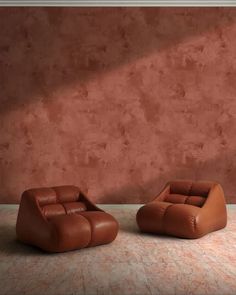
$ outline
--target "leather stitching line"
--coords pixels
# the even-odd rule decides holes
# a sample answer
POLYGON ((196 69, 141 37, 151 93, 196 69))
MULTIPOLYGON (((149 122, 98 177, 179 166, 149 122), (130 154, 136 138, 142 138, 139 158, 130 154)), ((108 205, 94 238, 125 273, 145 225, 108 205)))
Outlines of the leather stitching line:
POLYGON ((166 208, 163 214, 162 221, 163 219, 162 224, 162 228, 164 233, 166 233, 166 231, 164 225, 165 225, 165 221, 164 220, 168 209, 174 205, 175 204, 172 204, 167 207, 166 208))
POLYGON ((59 203, 57 192, 54 188, 50 188, 55 192, 56 196, 56 202, 59 203))
POLYGON ((89 222, 91 230, 91 237, 90 241, 86 247, 89 247, 92 241, 93 231, 92 223, 91 222, 86 216, 82 215, 78 214, 83 217, 89 222))

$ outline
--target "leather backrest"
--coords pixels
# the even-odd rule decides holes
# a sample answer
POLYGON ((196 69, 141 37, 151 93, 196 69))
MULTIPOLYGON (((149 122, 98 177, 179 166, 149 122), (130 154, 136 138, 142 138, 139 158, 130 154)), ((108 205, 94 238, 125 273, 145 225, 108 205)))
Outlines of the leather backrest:
POLYGON ((72 186, 68 186, 69 185, 65 186, 59 186, 51 188, 56 192, 58 202, 60 203, 69 202, 74 202, 79 200, 79 196, 80 192, 78 187, 72 186))
POLYGON ((31 189, 26 192, 28 192, 36 198, 40 206, 50 204, 60 203, 69 202, 74 202, 79 200, 80 191, 78 187, 72 186, 66 185, 68 186, 60 186, 49 188, 39 188, 31 189))
POLYGON ((39 205, 42 206, 50 204, 56 204, 57 202, 57 196, 55 190, 54 190, 51 188, 34 188, 36 189, 31 189, 25 192, 26 194, 26 192, 30 195, 34 196, 34 197, 38 202, 39 205))
POLYGON ((197 182, 187 181, 172 181, 174 182, 170 182, 170 193, 173 194, 178 194, 190 196, 198 196, 207 197, 211 188, 213 187, 214 183, 212 182, 205 182, 201 181, 197 182))
POLYGON ((50 218, 55 216, 62 215, 77 213, 85 211, 87 209, 85 204, 81 202, 66 202, 68 203, 64 203, 60 204, 61 203, 46 205, 42 207, 42 211, 44 215, 46 218, 50 218))
POLYGON ((78 213, 82 211, 87 211, 86 203, 79 201, 80 196, 80 192, 78 187, 72 186, 57 186, 59 187, 45 188, 33 189, 26 191, 32 196, 36 199, 43 214, 46 218, 50 218, 55 216, 69 214, 78 213))
POLYGON ((201 196, 206 198, 207 197, 209 193, 211 188, 213 187, 214 183, 206 182, 193 182, 191 188, 190 192, 189 193, 190 196, 201 196))
POLYGON ((178 194, 167 194, 165 198, 165 202, 167 202, 175 204, 187 204, 199 207, 203 207, 202 206, 205 202, 206 198, 205 197, 197 196, 189 196, 178 194))
POLYGON ((170 194, 166 194, 165 201, 168 202, 178 204, 189 204, 195 206, 202 207, 210 191, 214 184, 213 182, 203 182, 181 181, 172 181, 174 182, 170 182, 170 194))
POLYGON ((189 195, 190 190, 192 185, 192 182, 190 181, 172 181, 174 182, 170 182, 170 193, 177 194, 185 195, 189 195))

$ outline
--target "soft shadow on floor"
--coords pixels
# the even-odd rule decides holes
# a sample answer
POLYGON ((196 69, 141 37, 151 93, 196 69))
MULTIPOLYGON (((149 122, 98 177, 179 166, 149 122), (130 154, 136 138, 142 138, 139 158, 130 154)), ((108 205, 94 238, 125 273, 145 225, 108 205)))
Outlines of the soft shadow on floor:
POLYGON ((0 241, 0 250, 1 254, 12 255, 16 254, 17 255, 21 254, 24 255, 33 255, 33 256, 37 255, 41 255, 46 252, 44 252, 38 248, 23 243, 18 240, 17 239, 15 231, 15 226, 14 226, 7 224, 2 224, 0 227, 1 238, 0 241))
MULTIPOLYGON (((18 256, 20 254, 25 256, 26 255, 38 256, 45 255, 56 255, 53 253, 48 253, 34 246, 32 246, 23 243, 18 240, 15 231, 15 226, 7 224, 3 224, 1 225, 0 226, 0 232, 1 236, 0 243, 0 252, 1 254, 10 255, 16 255, 18 256)), ((118 234, 122 232, 133 234, 140 234, 140 232, 137 226, 133 223, 131 224, 127 222, 123 222, 118 220, 120 225, 120 229, 118 234)))

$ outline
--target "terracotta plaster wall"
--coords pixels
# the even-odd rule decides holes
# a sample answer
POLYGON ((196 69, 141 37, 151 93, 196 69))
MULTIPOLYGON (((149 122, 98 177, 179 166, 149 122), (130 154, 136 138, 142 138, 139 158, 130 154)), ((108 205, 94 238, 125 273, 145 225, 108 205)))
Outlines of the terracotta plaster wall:
POLYGON ((22 191, 29 187, 50 186, 65 184, 77 184, 97 203, 144 203, 152 199, 169 179, 203 179, 219 181, 223 185, 228 202, 236 202, 235 178, 236 172, 236 8, 0 8, 0 202, 5 203, 19 202, 22 191))

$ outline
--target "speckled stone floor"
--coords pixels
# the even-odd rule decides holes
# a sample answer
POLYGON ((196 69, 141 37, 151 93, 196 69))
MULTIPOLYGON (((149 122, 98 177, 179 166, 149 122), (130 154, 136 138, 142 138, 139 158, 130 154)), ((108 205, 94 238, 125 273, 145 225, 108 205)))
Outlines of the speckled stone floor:
POLYGON ((181 295, 194 294, 231 295, 236 295, 236 206, 228 206, 228 224, 226 228, 197 240, 189 240, 140 234, 137 229, 135 218, 138 205, 101 206, 116 217, 120 224, 120 231, 117 238, 112 244, 59 254, 46 254, 35 248, 24 245, 16 241, 15 232, 15 225, 18 206, 0 205, 0 294, 18 295, 80 295, 84 294, 88 295, 99 294, 109 295, 158 294, 166 295, 170 294, 181 295))

